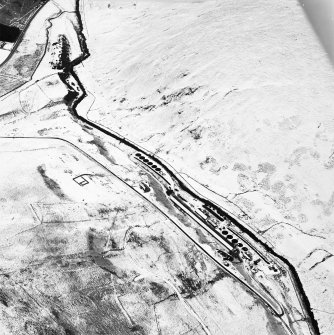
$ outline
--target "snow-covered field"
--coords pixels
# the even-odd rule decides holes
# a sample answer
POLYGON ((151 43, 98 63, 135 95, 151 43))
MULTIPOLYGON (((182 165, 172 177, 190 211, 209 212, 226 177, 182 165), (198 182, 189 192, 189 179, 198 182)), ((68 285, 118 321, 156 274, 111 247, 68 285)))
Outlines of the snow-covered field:
MULTIPOLYGON (((334 266, 334 190, 332 185, 334 178, 334 72, 298 1, 231 1, 81 0, 79 4, 90 57, 74 68, 89 96, 78 105, 78 112, 127 137, 166 160, 198 191, 218 203, 228 203, 230 209, 246 213, 250 218, 247 222, 294 265, 299 274, 322 334, 334 334, 334 266)), ((157 211, 152 211, 150 224, 138 225, 148 215, 144 199, 103 177, 93 162, 48 146, 39 155, 34 141, 45 143, 46 139, 23 140, 16 150, 9 142, 21 140, 0 140, 2 157, 0 205, 3 219, 1 243, 3 260, 0 266, 14 277, 1 277, 0 307, 6 311, 0 319, 0 330, 4 333, 41 332, 52 324, 60 334, 76 329, 83 334, 107 332, 119 321, 116 333, 208 333, 201 323, 207 323, 212 334, 280 334, 282 330, 275 319, 234 281, 219 272, 157 211), (110 200, 121 209, 120 201, 129 207, 124 216, 136 216, 120 228, 117 221, 124 222, 118 212, 106 215, 110 200), (75 184, 73 176, 94 169, 96 175, 84 189, 75 184), (184 304, 172 286, 178 283, 183 296, 190 289, 201 294, 186 297, 188 304, 184 304), (20 302, 32 301, 31 296, 40 303, 26 310, 20 302), (160 275, 171 276, 171 280, 155 282, 160 275), (135 233, 126 235, 128 225, 133 225, 135 233), (98 226, 96 221, 106 220, 106 226, 98 226), (54 304, 52 296, 63 299, 54 304), (27 284, 27 292, 19 290, 27 284), (111 244, 111 250, 102 249, 111 244)), ((82 59, 80 25, 74 12, 75 0, 54 0, 44 7, 26 34, 16 54, 0 71, 0 95, 26 82, 23 86, 0 99, 1 136, 58 137, 74 143, 135 188, 151 179, 129 157, 122 143, 86 126, 70 113, 63 100, 67 92, 58 75, 57 60, 64 35, 70 46, 69 61, 82 59)), ((153 183, 152 197, 164 193, 153 183)))
POLYGON ((83 84, 95 102, 88 113, 89 118, 115 130, 156 153, 180 171, 232 201, 249 214, 253 225, 284 255, 297 267, 323 334, 333 334, 334 306, 331 298, 334 293, 333 277, 334 231, 333 225, 334 199, 333 181, 334 177, 334 70, 308 22, 298 1, 218 1, 126 1, 86 0, 82 3, 84 28, 91 56, 76 70, 83 84))

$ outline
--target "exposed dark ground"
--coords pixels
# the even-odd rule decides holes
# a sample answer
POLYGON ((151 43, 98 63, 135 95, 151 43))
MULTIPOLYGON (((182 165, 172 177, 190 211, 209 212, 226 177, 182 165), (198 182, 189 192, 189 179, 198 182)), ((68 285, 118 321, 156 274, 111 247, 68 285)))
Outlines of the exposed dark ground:
POLYGON ((11 42, 15 42, 18 38, 21 32, 19 28, 10 26, 4 25, 0 23, 0 41, 11 42))

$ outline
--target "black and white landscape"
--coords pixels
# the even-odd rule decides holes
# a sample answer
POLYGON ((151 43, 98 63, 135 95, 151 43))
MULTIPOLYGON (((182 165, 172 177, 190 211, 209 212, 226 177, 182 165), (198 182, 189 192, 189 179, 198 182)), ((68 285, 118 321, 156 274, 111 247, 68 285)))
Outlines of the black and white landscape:
POLYGON ((123 335, 196 335, 332 335, 334 331, 334 187, 334 73, 329 44, 314 15, 309 1, 155 0, 80 0, 18 1, 0 0, 0 334, 123 335))

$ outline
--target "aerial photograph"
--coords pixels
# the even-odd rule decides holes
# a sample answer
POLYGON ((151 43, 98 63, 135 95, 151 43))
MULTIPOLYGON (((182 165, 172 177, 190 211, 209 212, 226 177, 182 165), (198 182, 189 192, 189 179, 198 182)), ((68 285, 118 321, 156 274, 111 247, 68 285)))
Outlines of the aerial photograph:
POLYGON ((334 335, 334 0, 0 0, 0 335, 334 335))

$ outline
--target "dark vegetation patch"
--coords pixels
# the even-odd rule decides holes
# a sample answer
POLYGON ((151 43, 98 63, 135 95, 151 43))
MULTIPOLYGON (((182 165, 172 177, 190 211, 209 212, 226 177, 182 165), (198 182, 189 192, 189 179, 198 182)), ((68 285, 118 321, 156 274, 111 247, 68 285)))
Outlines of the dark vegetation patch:
POLYGON ((186 72, 182 72, 179 76, 181 78, 183 78, 189 75, 190 74, 189 71, 184 71, 186 72))
POLYGON ((99 254, 97 253, 96 253, 92 255, 92 258, 93 262, 103 270, 104 270, 110 273, 118 278, 126 278, 127 276, 126 272, 121 269, 113 264, 112 263, 109 259, 105 258, 99 254))
POLYGON ((90 228, 87 234, 87 240, 88 250, 91 250, 95 251, 94 244, 95 232, 95 228, 90 228))
POLYGON ((157 106, 153 104, 151 105, 137 106, 129 108, 128 110, 132 112, 133 111, 135 110, 150 111, 154 110, 157 106))
POLYGON ((139 186, 140 186, 140 187, 145 193, 150 192, 151 189, 150 189, 149 185, 145 182, 141 182, 139 186))
POLYGON ((37 131, 39 135, 44 135, 52 128, 45 128, 41 129, 37 131))
POLYGON ((203 130, 201 126, 197 126, 197 127, 191 130, 189 130, 189 132, 191 136, 194 140, 198 140, 201 139, 202 135, 202 130, 203 130))
MULTIPOLYGON (((88 245, 88 249, 91 250, 101 253, 105 252, 105 247, 107 243, 108 239, 108 232, 106 231, 97 231, 93 228, 90 228, 88 232, 88 238, 87 236, 88 245)), ((109 242, 109 249, 111 246, 111 249, 117 247, 117 244, 112 240, 110 241, 109 242)))
POLYGON ((181 281, 182 285, 181 294, 185 296, 187 298, 191 298, 195 296, 198 291, 202 288, 202 284, 200 280, 196 280, 193 278, 189 277, 186 273, 182 272, 178 274, 177 273, 177 278, 181 281))
POLYGON ((60 314, 57 310, 53 309, 52 308, 51 312, 57 320, 60 318, 60 314))
MULTIPOLYGON (((16 109, 11 111, 0 115, 0 121, 4 121, 10 119, 11 119, 22 113, 22 111, 18 109, 16 109)), ((0 78, 1 80, 1 75, 0 78)))
POLYGON ((19 28, 11 26, 8 26, 0 23, 0 41, 15 43, 18 38, 21 32, 19 28))
POLYGON ((128 243, 133 243, 140 247, 144 246, 143 245, 143 241, 141 237, 140 238, 139 234, 133 231, 129 234, 129 236, 127 240, 128 243))
POLYGON ((167 289, 162 285, 158 283, 154 282, 150 282, 150 288, 153 294, 160 299, 163 299, 168 293, 168 289, 167 289))
POLYGON ((51 54, 52 60, 51 62, 50 60, 50 64, 52 69, 62 70, 67 70, 71 63, 70 58, 70 44, 66 36, 61 34, 58 38, 57 42, 52 43, 51 49, 52 48, 51 54))
POLYGON ((63 329, 65 330, 65 334, 68 335, 73 335, 80 334, 70 329, 63 329))
POLYGON ((98 210, 97 210, 99 215, 104 216, 110 215, 108 214, 113 211, 112 210, 111 208, 104 207, 100 207, 102 208, 98 208, 98 210))
POLYGON ((66 335, 77 335, 79 334, 75 329, 68 321, 63 315, 63 311, 57 310, 53 308, 52 307, 51 312, 56 320, 58 325, 64 330, 66 335))
POLYGON ((42 177, 45 184, 56 196, 63 200, 69 200, 69 199, 62 190, 59 184, 55 181, 46 175, 46 170, 44 165, 41 165, 37 167, 37 171, 39 172, 42 177))
POLYGON ((141 326, 137 324, 135 325, 134 325, 131 327, 131 331, 138 334, 144 334, 144 328, 141 326))
POLYGON ((1 290, 0 291, 0 303, 5 306, 8 307, 9 303, 9 298, 7 294, 1 290))
POLYGON ((94 139, 88 142, 89 143, 95 145, 98 149, 100 154, 106 158, 107 160, 111 162, 111 163, 116 165, 116 161, 115 160, 109 153, 106 147, 105 146, 104 142, 99 138, 98 137, 93 135, 94 139))
POLYGON ((163 95, 161 98, 163 101, 162 105, 166 105, 172 102, 173 101, 179 100, 184 96, 188 96, 194 94, 200 87, 186 87, 168 95, 163 95))
POLYGON ((211 156, 207 156, 204 161, 201 162, 200 165, 201 168, 204 169, 206 165, 211 164, 217 163, 216 162, 215 158, 211 156))
POLYGON ((97 209, 99 215, 101 215, 103 217, 107 216, 111 213, 115 213, 115 216, 116 214, 121 212, 122 213, 126 212, 127 208, 125 207, 116 206, 114 207, 109 207, 105 206, 97 209))

